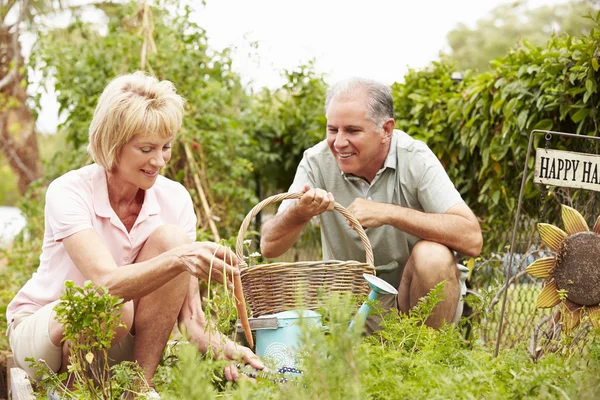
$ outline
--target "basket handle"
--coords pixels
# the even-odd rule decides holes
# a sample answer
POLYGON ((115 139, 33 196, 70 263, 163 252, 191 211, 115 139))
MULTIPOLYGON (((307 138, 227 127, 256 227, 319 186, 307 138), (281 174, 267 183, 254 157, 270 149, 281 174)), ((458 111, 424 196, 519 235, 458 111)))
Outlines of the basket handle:
MULTIPOLYGON (((239 231, 236 243, 236 254, 239 260, 242 262, 241 267, 245 267, 247 266, 243 259, 243 242, 248 227, 253 218, 265 207, 271 204, 288 199, 300 199, 304 193, 300 192, 294 193, 283 193, 272 196, 265 199, 256 205, 247 215, 243 221, 239 231)), ((343 215, 349 223, 352 229, 356 231, 361 240, 366 252, 366 262, 371 265, 374 265, 374 258, 372 248, 368 238, 364 230, 356 218, 345 208, 340 204, 336 202, 334 204, 334 209, 343 215)))

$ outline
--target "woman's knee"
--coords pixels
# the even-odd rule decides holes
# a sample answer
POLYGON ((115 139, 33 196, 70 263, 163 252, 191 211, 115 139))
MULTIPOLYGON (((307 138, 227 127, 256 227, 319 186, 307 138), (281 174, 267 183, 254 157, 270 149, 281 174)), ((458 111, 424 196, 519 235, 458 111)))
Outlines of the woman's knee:
POLYGON ((159 227, 150 235, 145 244, 144 247, 149 246, 151 248, 160 252, 164 252, 172 249, 178 246, 192 242, 187 233, 180 228, 174 225, 164 225, 159 227))
POLYGON ((120 310, 120 326, 115 329, 115 334, 112 341, 113 344, 120 343, 123 339, 127 337, 131 331, 133 326, 135 309, 133 300, 126 302, 120 310))

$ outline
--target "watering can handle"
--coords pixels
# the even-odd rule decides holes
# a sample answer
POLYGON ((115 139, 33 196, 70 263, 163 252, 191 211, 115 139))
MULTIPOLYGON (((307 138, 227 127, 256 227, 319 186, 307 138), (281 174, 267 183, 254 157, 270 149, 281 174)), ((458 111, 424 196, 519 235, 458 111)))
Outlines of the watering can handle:
MULTIPOLYGON (((259 212, 265 207, 271 204, 279 202, 288 199, 300 199, 304 193, 300 192, 296 193, 283 193, 269 197, 257 204, 247 215, 241 224, 236 243, 236 254, 240 261, 242 262, 241 267, 247 267, 243 261, 243 243, 246 231, 250 223, 259 212)), ((335 201, 334 209, 343 215, 347 220, 353 230, 357 232, 366 251, 366 262, 371 265, 374 265, 373 251, 368 238, 364 230, 358 221, 348 210, 335 201)))

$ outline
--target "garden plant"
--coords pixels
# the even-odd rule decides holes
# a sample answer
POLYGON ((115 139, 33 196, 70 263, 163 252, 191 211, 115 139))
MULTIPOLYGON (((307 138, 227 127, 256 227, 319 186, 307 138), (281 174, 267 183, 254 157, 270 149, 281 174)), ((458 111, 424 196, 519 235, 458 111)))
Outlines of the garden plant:
MULTIPOLYGON (((463 70, 457 79, 458 65, 446 55, 421 70, 410 69, 403 81, 392 85, 397 128, 427 143, 442 162, 459 191, 481 221, 485 246, 482 257, 461 260, 471 269, 469 283, 477 294, 468 298, 473 313, 458 326, 447 325, 436 332, 423 324, 442 292, 439 286, 408 315, 391 312, 384 316, 383 329, 368 337, 347 327, 361 299, 341 295, 323 296, 320 310, 328 332, 307 324, 303 326, 301 375, 284 380, 275 372, 260 373, 239 367, 254 378, 228 383, 222 374, 225 361, 202 355, 186 342, 185 333, 176 332, 165 352, 154 383, 164 399, 232 398, 314 399, 446 399, 599 398, 600 348, 596 340, 589 340, 583 349, 571 346, 578 329, 562 334, 551 351, 533 358, 528 338, 543 313, 534 308, 540 282, 519 274, 513 285, 502 288, 506 269, 524 270, 531 258, 548 256, 535 228, 536 222, 559 224, 561 202, 588 216, 600 216, 600 202, 594 192, 572 192, 534 185, 529 175, 525 189, 517 265, 508 265, 506 245, 513 225, 529 133, 536 128, 588 135, 598 135, 600 92, 600 13, 588 16, 594 27, 586 35, 553 34, 543 46, 523 39, 481 72, 463 70), (507 341, 497 357, 492 356, 498 327, 499 299, 503 289, 523 301, 510 307, 504 334, 507 341)), ((42 84, 54 84, 63 119, 57 137, 66 139, 59 152, 45 162, 43 176, 30 184, 19 205, 28 223, 9 249, 2 250, 7 266, 0 268, 0 312, 4 313, 8 303, 37 267, 44 227, 44 197, 47 184, 65 172, 91 162, 86 151, 88 125, 102 88, 114 76, 142 68, 162 79, 172 80, 187 102, 183 126, 173 145, 173 158, 164 174, 189 188, 198 216, 198 240, 215 240, 231 246, 243 218, 255 203, 273 193, 286 191, 304 150, 322 139, 325 131, 323 108, 326 90, 325 80, 310 61, 284 74, 286 82, 278 89, 253 91, 232 67, 231 49, 216 51, 209 46, 207 32, 190 18, 193 9, 173 1, 159 1, 152 7, 137 2, 99 5, 106 18, 100 26, 77 18, 65 28, 41 29, 27 65, 41 73, 42 84)), ((117 398, 125 392, 136 394, 146 385, 136 364, 127 363, 110 368, 104 355, 117 321, 121 302, 99 287, 66 285, 62 306, 56 311, 67 328, 66 339, 72 342, 71 386, 64 387, 65 376, 53 375, 38 359, 42 380, 35 386, 41 399, 48 389, 65 391, 66 399, 117 398)), ((233 292, 210 284, 203 287, 205 313, 222 331, 237 338, 237 311, 233 292)), ((555 139, 552 148, 598 154, 598 148, 582 141, 555 139)), ((299 250, 318 253, 318 225, 306 234, 299 250)), ((0 335, 0 361, 9 353, 6 336, 0 335)), ((249 241, 249 252, 258 263, 264 261, 249 241)), ((30 100, 34 112, 40 109, 40 94, 30 100)), ((590 338, 598 337, 597 328, 589 328, 590 338)), ((6 321, 0 318, 0 330, 6 330, 6 321)), ((21 85, 28 84, 25 73, 21 85)))

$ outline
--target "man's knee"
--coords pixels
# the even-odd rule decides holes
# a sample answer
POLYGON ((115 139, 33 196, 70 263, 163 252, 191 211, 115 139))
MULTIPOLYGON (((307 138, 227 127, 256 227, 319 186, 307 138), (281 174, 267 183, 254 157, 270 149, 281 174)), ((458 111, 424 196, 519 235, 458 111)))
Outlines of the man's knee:
POLYGON ((192 241, 186 233, 180 228, 174 225, 164 225, 157 228, 150 236, 147 240, 145 245, 160 252, 165 252, 183 244, 191 243, 192 241))
POLYGON ((444 280, 454 283, 459 281, 459 272, 456 267, 454 255, 449 248, 441 244, 434 242, 422 240, 413 247, 408 265, 412 268, 412 276, 431 281, 435 281, 440 282, 444 280))

